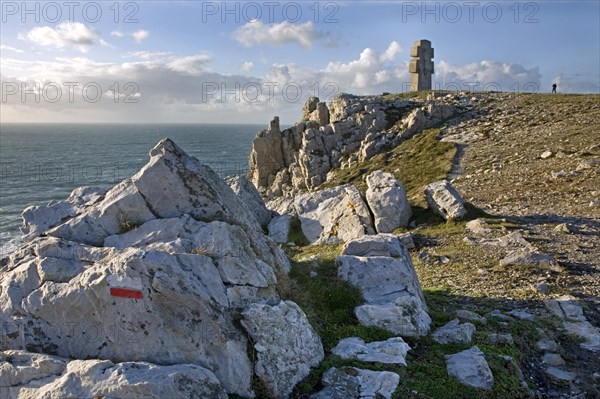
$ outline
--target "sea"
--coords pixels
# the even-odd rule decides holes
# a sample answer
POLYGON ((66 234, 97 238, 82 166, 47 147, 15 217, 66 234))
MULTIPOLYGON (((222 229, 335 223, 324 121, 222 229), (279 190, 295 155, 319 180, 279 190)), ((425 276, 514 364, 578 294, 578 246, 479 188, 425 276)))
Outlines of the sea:
POLYGON ((65 200, 74 188, 85 186, 111 187, 136 173, 149 159, 148 153, 161 139, 169 137, 187 152, 212 168, 223 177, 245 173, 248 167, 247 161, 253 139, 258 131, 267 127, 262 125, 235 124, 25 124, 0 124, 0 258, 9 254, 22 244, 20 237, 21 213, 26 207, 45 205, 54 200, 65 200))

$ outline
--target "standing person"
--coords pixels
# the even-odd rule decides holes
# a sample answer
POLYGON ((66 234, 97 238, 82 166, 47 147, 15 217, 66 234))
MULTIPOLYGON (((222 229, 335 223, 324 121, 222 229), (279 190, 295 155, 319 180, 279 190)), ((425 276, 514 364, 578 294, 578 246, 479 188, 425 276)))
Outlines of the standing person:
POLYGON ((557 85, 558 84, 554 83, 552 85, 552 93, 557 93, 556 88, 557 90, 557 85))

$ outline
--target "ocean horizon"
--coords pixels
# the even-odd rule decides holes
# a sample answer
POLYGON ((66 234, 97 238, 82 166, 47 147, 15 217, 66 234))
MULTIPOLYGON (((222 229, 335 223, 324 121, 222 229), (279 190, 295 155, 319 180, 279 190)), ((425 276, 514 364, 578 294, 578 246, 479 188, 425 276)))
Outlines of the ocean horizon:
POLYGON ((136 173, 149 159, 149 151, 162 139, 168 137, 172 139, 189 154, 209 166, 222 177, 245 173, 248 166, 247 161, 253 139, 258 131, 265 129, 267 124, 165 123, 1 123, 0 131, 0 255, 5 256, 21 244, 20 238, 21 212, 29 206, 45 205, 51 201, 65 200, 73 189, 83 186, 111 187, 136 173))

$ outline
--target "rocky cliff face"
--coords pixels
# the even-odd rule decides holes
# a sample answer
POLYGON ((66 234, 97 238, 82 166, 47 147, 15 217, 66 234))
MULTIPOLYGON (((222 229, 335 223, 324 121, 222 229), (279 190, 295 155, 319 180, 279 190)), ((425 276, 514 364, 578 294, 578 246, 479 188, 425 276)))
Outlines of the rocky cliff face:
POLYGON ((442 98, 419 102, 380 96, 360 97, 347 94, 335 96, 329 105, 314 97, 309 98, 304 106, 302 121, 281 132, 278 116, 271 121, 269 128, 257 134, 249 159, 249 179, 266 198, 292 194, 297 191, 313 189, 326 182, 328 172, 335 168, 344 167, 369 158, 381 152, 396 146, 402 141, 423 130, 437 125, 460 110, 455 99, 442 98))
MULTIPOLYGON (((164 397, 186 397, 179 389, 178 381, 205 380, 211 387, 203 397, 223 397, 225 392, 252 397, 252 379, 259 378, 274 397, 283 397, 324 357, 321 342, 299 307, 292 302, 281 302, 276 287, 291 267, 284 253, 262 233, 257 213, 251 211, 225 182, 209 168, 188 155, 171 140, 165 138, 150 153, 150 161, 135 175, 106 192, 92 189, 76 190, 68 200, 45 207, 31 208, 24 212, 24 231, 29 242, 3 262, 0 283, 0 350, 20 349, 73 359, 106 359, 95 363, 70 363, 66 360, 47 360, 57 366, 46 373, 43 391, 48 398, 72 394, 79 397, 111 396, 111 381, 119 370, 134 379, 165 378, 164 397), (248 357, 249 335, 256 342, 276 330, 286 346, 269 345, 269 356, 248 357), (98 368, 111 371, 107 374, 97 372, 98 368), (86 380, 85 384, 76 384, 77 379, 86 380), (266 317, 273 312, 279 317, 266 317), (165 366, 183 365, 170 369, 165 366)), ((10 387, 11 396, 24 397, 33 383, 17 373, 15 378, 3 385, 10 387)), ((6 361, 7 365, 18 371, 19 362, 6 361)), ((20 354, 26 363, 32 360, 25 354, 20 354)))

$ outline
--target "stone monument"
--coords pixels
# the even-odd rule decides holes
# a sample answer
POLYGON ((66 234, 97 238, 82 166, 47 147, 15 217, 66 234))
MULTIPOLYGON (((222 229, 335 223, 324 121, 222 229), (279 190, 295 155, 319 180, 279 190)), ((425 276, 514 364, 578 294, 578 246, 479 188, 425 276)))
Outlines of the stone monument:
POLYGON ((434 72, 434 64, 432 60, 434 57, 434 52, 430 40, 416 40, 412 47, 410 54, 412 58, 409 67, 409 71, 411 74, 411 91, 432 90, 432 76, 434 72))

